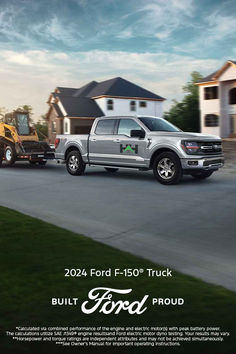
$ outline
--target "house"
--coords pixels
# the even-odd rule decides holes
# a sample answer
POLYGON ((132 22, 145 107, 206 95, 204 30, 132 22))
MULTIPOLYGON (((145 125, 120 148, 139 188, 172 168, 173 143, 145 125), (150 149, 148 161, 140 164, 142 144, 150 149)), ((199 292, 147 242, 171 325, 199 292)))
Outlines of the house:
POLYGON ((220 69, 198 81, 197 85, 199 86, 201 119, 201 132, 204 133, 217 135, 223 138, 228 137, 236 137, 236 61, 228 60, 220 69))
POLYGON ((101 116, 108 115, 129 115, 134 114, 158 116, 162 116, 162 106, 164 98, 120 77, 100 82, 93 81, 79 88, 57 87, 50 95, 48 100, 49 108, 47 115, 49 131, 49 141, 53 144, 56 134, 85 134, 89 132, 94 119, 101 116))

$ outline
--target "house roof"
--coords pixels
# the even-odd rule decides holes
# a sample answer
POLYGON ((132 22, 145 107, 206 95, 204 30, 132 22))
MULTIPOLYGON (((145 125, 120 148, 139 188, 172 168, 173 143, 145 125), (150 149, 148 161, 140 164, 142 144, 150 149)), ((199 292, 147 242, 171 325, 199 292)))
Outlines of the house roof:
POLYGON ((60 109, 58 105, 59 104, 52 103, 52 105, 55 109, 56 113, 58 117, 63 117, 63 114, 60 109))
POLYGON ((164 100, 164 98, 133 83, 120 77, 117 77, 112 79, 100 82, 100 83, 93 82, 92 88, 87 93, 87 97, 110 96, 128 97, 141 98, 146 98, 153 99, 164 100))
POLYGON ((66 96, 59 94, 59 98, 66 112, 68 117, 98 117, 104 115, 104 114, 95 101, 89 98, 83 97, 72 97, 66 96))
POLYGON ((78 89, 77 90, 73 95, 75 97, 86 97, 89 93, 98 83, 96 81, 92 81, 78 89))
MULTIPOLYGON (((68 117, 98 117, 104 115, 104 114, 94 99, 96 97, 104 96, 113 97, 122 97, 137 98, 159 100, 164 100, 166 99, 133 83, 120 77, 118 77, 100 82, 92 81, 85 85, 79 88, 58 87, 51 94, 55 99, 59 99, 68 117)), ((55 110, 58 117, 62 117, 66 116, 62 112, 56 100, 51 103, 55 110)), ((49 97, 48 103, 50 103, 50 99, 49 97)))
POLYGON ((214 77, 217 72, 216 70, 215 72, 214 72, 207 76, 197 81, 198 83, 205 82, 215 81, 214 77))
POLYGON ((78 92, 78 88, 74 88, 62 87, 57 87, 56 90, 58 90, 60 94, 67 95, 65 96, 70 96, 74 95, 77 90, 78 92))
POLYGON ((231 65, 231 64, 236 65, 236 61, 230 60, 228 60, 221 68, 209 75, 197 81, 197 85, 198 84, 206 82, 216 81, 220 75, 224 72, 227 67, 231 65))

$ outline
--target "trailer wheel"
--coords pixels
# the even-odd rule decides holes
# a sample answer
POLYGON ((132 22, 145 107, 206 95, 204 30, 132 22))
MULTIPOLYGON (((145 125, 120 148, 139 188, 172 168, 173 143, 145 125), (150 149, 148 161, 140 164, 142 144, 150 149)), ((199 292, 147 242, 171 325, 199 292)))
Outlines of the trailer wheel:
POLYGON ((13 165, 15 163, 16 159, 16 152, 14 147, 9 145, 8 145, 5 150, 5 158, 6 164, 11 165, 13 165))
POLYGON ((86 165, 83 160, 79 151, 75 150, 72 150, 68 155, 66 159, 66 167, 69 174, 74 175, 81 175, 84 173, 86 166, 86 165))

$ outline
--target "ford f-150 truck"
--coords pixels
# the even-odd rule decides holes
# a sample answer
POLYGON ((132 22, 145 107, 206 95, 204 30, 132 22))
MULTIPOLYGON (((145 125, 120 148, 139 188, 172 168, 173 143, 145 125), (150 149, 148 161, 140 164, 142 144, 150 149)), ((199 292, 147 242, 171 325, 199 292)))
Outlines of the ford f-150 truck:
POLYGON ((56 153, 55 155, 56 159, 66 162, 67 171, 72 175, 80 175, 84 173, 86 165, 103 166, 109 172, 115 172, 120 168, 134 168, 142 170, 148 170, 152 169, 155 177, 160 183, 168 185, 179 183, 183 174, 189 174, 198 179, 203 179, 208 177, 215 171, 224 165, 224 160, 220 138, 216 136, 184 132, 179 129, 164 119, 150 116, 108 116, 95 119, 89 135, 57 135, 55 142, 56 153))

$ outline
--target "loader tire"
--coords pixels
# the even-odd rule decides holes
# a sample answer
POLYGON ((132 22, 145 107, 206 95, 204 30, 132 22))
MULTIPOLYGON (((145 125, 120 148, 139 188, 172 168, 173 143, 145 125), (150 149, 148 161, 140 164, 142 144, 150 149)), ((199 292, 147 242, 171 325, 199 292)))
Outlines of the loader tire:
POLYGON ((40 161, 37 163, 41 166, 45 166, 47 163, 47 161, 40 161))
POLYGON ((5 150, 5 160, 7 165, 13 165, 15 163, 16 159, 16 151, 14 146, 8 145, 5 150))

